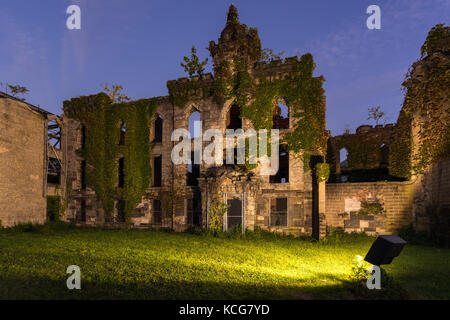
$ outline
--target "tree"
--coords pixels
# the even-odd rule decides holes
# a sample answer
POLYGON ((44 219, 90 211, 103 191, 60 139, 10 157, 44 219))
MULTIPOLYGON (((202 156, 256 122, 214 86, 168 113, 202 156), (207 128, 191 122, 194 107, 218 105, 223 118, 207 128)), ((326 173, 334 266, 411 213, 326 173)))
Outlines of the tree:
POLYGON ((122 93, 123 87, 122 85, 112 85, 110 89, 107 83, 101 85, 102 89, 106 92, 111 100, 111 102, 118 102, 129 101, 130 99, 129 97, 122 93))
POLYGON ((29 91, 26 87, 18 85, 14 86, 9 84, 7 84, 12 96, 20 100, 25 101, 25 98, 23 97, 20 98, 19 96, 28 93, 29 91))
POLYGON ((282 51, 278 53, 274 53, 274 50, 269 48, 264 48, 261 52, 261 56, 260 61, 267 62, 265 63, 269 63, 272 61, 281 59, 282 57, 285 53, 285 51, 282 51))
POLYGON ((384 118, 385 113, 381 111, 380 110, 381 106, 376 106, 378 107, 369 107, 368 109, 368 113, 369 115, 367 119, 368 120, 372 119, 375 120, 377 126, 379 121, 383 116, 384 118))
POLYGON ((189 75, 191 77, 195 74, 199 75, 203 74, 204 68, 208 61, 208 57, 202 62, 200 62, 198 57, 196 54, 196 50, 195 46, 192 46, 191 50, 191 54, 190 58, 186 56, 184 56, 183 60, 187 63, 180 63, 180 64, 189 75))

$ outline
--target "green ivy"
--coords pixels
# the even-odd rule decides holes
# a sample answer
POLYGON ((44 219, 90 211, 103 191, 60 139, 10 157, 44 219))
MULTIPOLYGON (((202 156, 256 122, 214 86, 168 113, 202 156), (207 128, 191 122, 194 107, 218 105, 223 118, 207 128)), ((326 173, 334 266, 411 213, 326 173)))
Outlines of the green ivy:
POLYGON ((331 138, 337 150, 344 148, 348 151, 347 160, 349 169, 350 168, 358 170, 370 169, 378 167, 380 164, 381 157, 380 148, 386 138, 382 135, 352 134, 344 134, 340 136, 331 138))
MULTIPOLYGON (((303 155, 304 163, 309 163, 310 154, 325 154, 327 137, 325 127, 325 100, 323 86, 324 77, 312 77, 315 66, 311 54, 305 54, 299 60, 291 60, 293 67, 287 78, 275 77, 270 73, 259 76, 257 82, 250 76, 246 61, 240 57, 234 56, 234 69, 231 78, 227 79, 221 74, 221 83, 229 83, 232 90, 214 93, 218 95, 224 95, 226 99, 234 99, 234 103, 238 105, 241 111, 241 116, 250 120, 255 129, 267 129, 270 136, 270 131, 273 126, 273 110, 279 99, 283 99, 290 108, 290 116, 294 118, 295 128, 286 134, 281 142, 286 144, 289 151, 303 155)), ((305 170, 309 169, 305 165, 305 170)))
POLYGON ((358 210, 358 214, 363 216, 374 215, 379 215, 384 213, 385 211, 382 204, 378 201, 372 202, 365 201, 361 201, 361 207, 359 211, 358 210))
POLYGON ((391 149, 389 155, 389 174, 393 176, 409 179, 411 175, 411 150, 412 146, 411 125, 411 115, 407 113, 403 108, 400 112, 398 119, 393 131, 391 143, 391 149))
POLYGON ((79 97, 64 102, 64 112, 68 117, 78 120, 85 128, 85 148, 77 151, 86 160, 86 185, 95 191, 100 200, 107 215, 111 215, 114 209, 114 201, 117 196, 125 201, 125 215, 127 224, 131 222, 131 214, 136 207, 149 184, 151 176, 150 157, 151 146, 149 142, 149 122, 156 109, 157 98, 118 103, 112 103, 105 93, 95 95, 79 97), (120 156, 124 156, 124 169, 125 179, 123 188, 118 188, 118 160, 120 156), (121 120, 126 123, 125 145, 119 145, 121 120))
MULTIPOLYGON (((222 49, 214 44, 210 44, 209 50, 213 57, 218 56, 213 83, 200 81, 171 81, 167 83, 170 98, 175 105, 183 108, 188 102, 199 99, 199 89, 204 89, 203 98, 212 97, 217 103, 222 104, 226 101, 231 101, 239 106, 241 113, 241 117, 249 119, 256 130, 266 128, 269 132, 273 125, 273 110, 279 99, 283 99, 289 107, 291 116, 295 124, 293 130, 285 135, 282 143, 286 144, 289 151, 303 157, 304 163, 309 163, 310 154, 319 154, 325 156, 327 136, 325 124, 325 99, 323 85, 324 77, 313 77, 315 65, 311 54, 305 54, 300 59, 294 58, 287 58, 285 63, 290 65, 290 70, 281 75, 271 71, 276 62, 271 62, 258 76, 252 75, 255 62, 262 59, 261 43, 256 29, 250 28, 239 22, 237 10, 232 4, 229 9, 227 23, 221 35, 221 40, 234 43, 230 46, 235 54, 231 57, 219 54, 222 49)), ((305 171, 310 167, 305 166, 305 171)))
POLYGON ((448 55, 450 39, 450 27, 445 27, 441 24, 436 26, 431 29, 421 50, 422 56, 428 55, 414 64, 404 84, 407 89, 402 108, 396 125, 394 129, 390 159, 390 175, 409 178, 411 173, 420 174, 424 172, 429 165, 450 153, 450 124, 447 120, 450 116, 450 107, 444 103, 449 100, 450 74, 450 60, 448 55), (411 126, 413 118, 421 120, 421 125, 414 145, 411 133, 411 126), (412 79, 411 74, 420 63, 425 73, 424 80, 412 79), (438 52, 443 54, 430 59, 430 55, 438 52), (412 150, 416 151, 412 157, 412 150))
POLYGON ((318 183, 323 182, 327 182, 329 178, 330 172, 330 167, 328 163, 317 163, 315 167, 317 180, 318 183))

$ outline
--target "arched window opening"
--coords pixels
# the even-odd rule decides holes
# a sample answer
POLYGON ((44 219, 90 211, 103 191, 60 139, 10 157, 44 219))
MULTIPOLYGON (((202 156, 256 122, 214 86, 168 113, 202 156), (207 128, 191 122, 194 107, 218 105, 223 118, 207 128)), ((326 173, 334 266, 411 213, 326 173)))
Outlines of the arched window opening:
POLYGON ((289 127, 289 109, 283 99, 278 99, 277 103, 274 108, 273 111, 273 128, 276 129, 288 129, 289 127))
POLYGON ((340 164, 341 168, 347 168, 348 166, 348 162, 347 158, 348 156, 348 152, 346 148, 342 148, 339 150, 340 156, 340 164))
POLYGON ((386 144, 382 143, 380 147, 380 166, 385 167, 387 167, 389 164, 389 148, 386 144))
POLYGON ((189 186, 198 186, 198 179, 200 176, 200 164, 196 163, 195 162, 195 151, 191 151, 191 160, 189 164, 188 163, 187 184, 189 186))
POLYGON ((279 150, 279 167, 278 171, 275 175, 271 176, 270 177, 270 183, 288 183, 289 181, 289 154, 287 150, 287 146, 285 145, 280 145, 279 150))
POLYGON ((118 161, 118 187, 120 188, 124 188, 125 177, 124 170, 124 159, 122 156, 118 161))
MULTIPOLYGON (((340 166, 341 170, 344 169, 342 170, 348 169, 348 152, 346 148, 342 148, 339 150, 340 160, 340 166)), ((340 178, 340 182, 348 182, 349 180, 349 174, 344 172, 343 175, 341 172, 340 178)))
POLYGON ((159 156, 155 156, 153 159, 153 186, 156 187, 161 187, 162 183, 162 157, 160 154, 159 156))
POLYGON ((120 132, 119 145, 125 145, 125 141, 126 127, 126 122, 122 121, 121 120, 120 128, 120 132))
POLYGON ((83 149, 83 151, 86 147, 86 127, 87 126, 83 125, 81 127, 81 149, 83 149))
POLYGON ((200 116, 200 112, 196 111, 195 111, 189 116, 188 121, 188 130, 190 134, 191 138, 199 138, 201 135, 201 127, 200 116))
POLYGON ((158 115, 154 122, 154 127, 155 131, 154 136, 154 142, 159 143, 163 142, 162 141, 163 131, 163 120, 160 115, 158 115))
POLYGON ((234 129, 234 130, 242 128, 242 121, 240 111, 240 109, 238 105, 232 105, 230 109, 227 114, 227 124, 226 128, 229 129, 234 129))

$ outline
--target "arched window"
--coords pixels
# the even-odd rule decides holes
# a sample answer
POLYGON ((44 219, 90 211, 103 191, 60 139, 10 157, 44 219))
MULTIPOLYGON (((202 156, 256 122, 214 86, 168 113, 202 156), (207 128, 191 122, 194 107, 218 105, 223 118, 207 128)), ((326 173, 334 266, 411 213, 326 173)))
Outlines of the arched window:
POLYGON ((188 130, 190 134, 191 138, 199 138, 201 134, 201 127, 200 116, 200 112, 196 111, 192 112, 188 119, 188 130))
POLYGON ((118 159, 118 187, 120 188, 124 188, 125 179, 124 168, 124 158, 122 157, 118 159))
POLYGON ((384 166, 385 167, 389 165, 389 148, 386 144, 382 143, 380 147, 380 166, 384 166))
POLYGON ((227 124, 226 128, 229 129, 234 129, 234 130, 242 128, 242 121, 239 106, 234 104, 235 105, 232 105, 228 112, 227 117, 227 124))
POLYGON ((339 150, 340 156, 340 164, 341 168, 349 167, 348 166, 348 162, 347 158, 348 156, 348 152, 346 148, 342 148, 339 150))
POLYGON ((122 121, 121 120, 120 128, 120 132, 119 145, 124 145, 125 143, 126 126, 126 122, 122 121))
POLYGON ((289 109, 287 105, 285 103, 283 99, 278 99, 277 103, 274 108, 273 111, 273 128, 276 129, 288 129, 289 127, 289 109))
POLYGON ((158 115, 155 120, 154 123, 154 142, 162 142, 163 126, 163 120, 160 115, 158 115))
POLYGON ((288 183, 289 181, 289 154, 287 150, 287 146, 285 145, 280 145, 279 150, 279 168, 276 174, 270 177, 269 179, 270 183, 288 183))

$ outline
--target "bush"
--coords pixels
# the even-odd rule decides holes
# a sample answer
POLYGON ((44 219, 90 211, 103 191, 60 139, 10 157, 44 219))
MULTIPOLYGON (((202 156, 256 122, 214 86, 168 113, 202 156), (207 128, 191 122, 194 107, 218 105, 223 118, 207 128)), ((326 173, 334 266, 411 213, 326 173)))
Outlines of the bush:
POLYGON ((39 224, 30 222, 26 223, 20 223, 8 228, 2 228, 6 232, 16 232, 21 233, 25 232, 38 233, 51 233, 57 231, 63 231, 75 228, 75 226, 65 222, 59 221, 53 222, 46 222, 43 224, 39 224))
POLYGON ((433 236, 431 236, 424 232, 419 232, 415 230, 412 224, 409 225, 405 227, 404 227, 399 230, 399 236, 409 243, 412 244, 418 245, 433 246, 444 246, 446 245, 444 241, 443 240, 433 236))
POLYGON ((47 221, 58 221, 60 217, 60 209, 61 211, 60 204, 61 200, 60 196, 47 196, 47 221))
POLYGON ((367 280, 371 275, 365 270, 370 270, 371 264, 363 260, 362 256, 358 256, 354 261, 349 279, 350 290, 355 295, 357 299, 407 299, 409 298, 407 291, 400 286, 398 282, 388 275, 384 269, 380 267, 381 279, 381 289, 373 289, 371 290, 367 288, 367 280))
POLYGON ((321 242, 326 243, 346 243, 353 242, 356 240, 368 240, 374 238, 373 236, 368 235, 364 232, 345 232, 343 228, 342 227, 332 228, 327 229, 327 235, 325 239, 321 240, 321 242))

